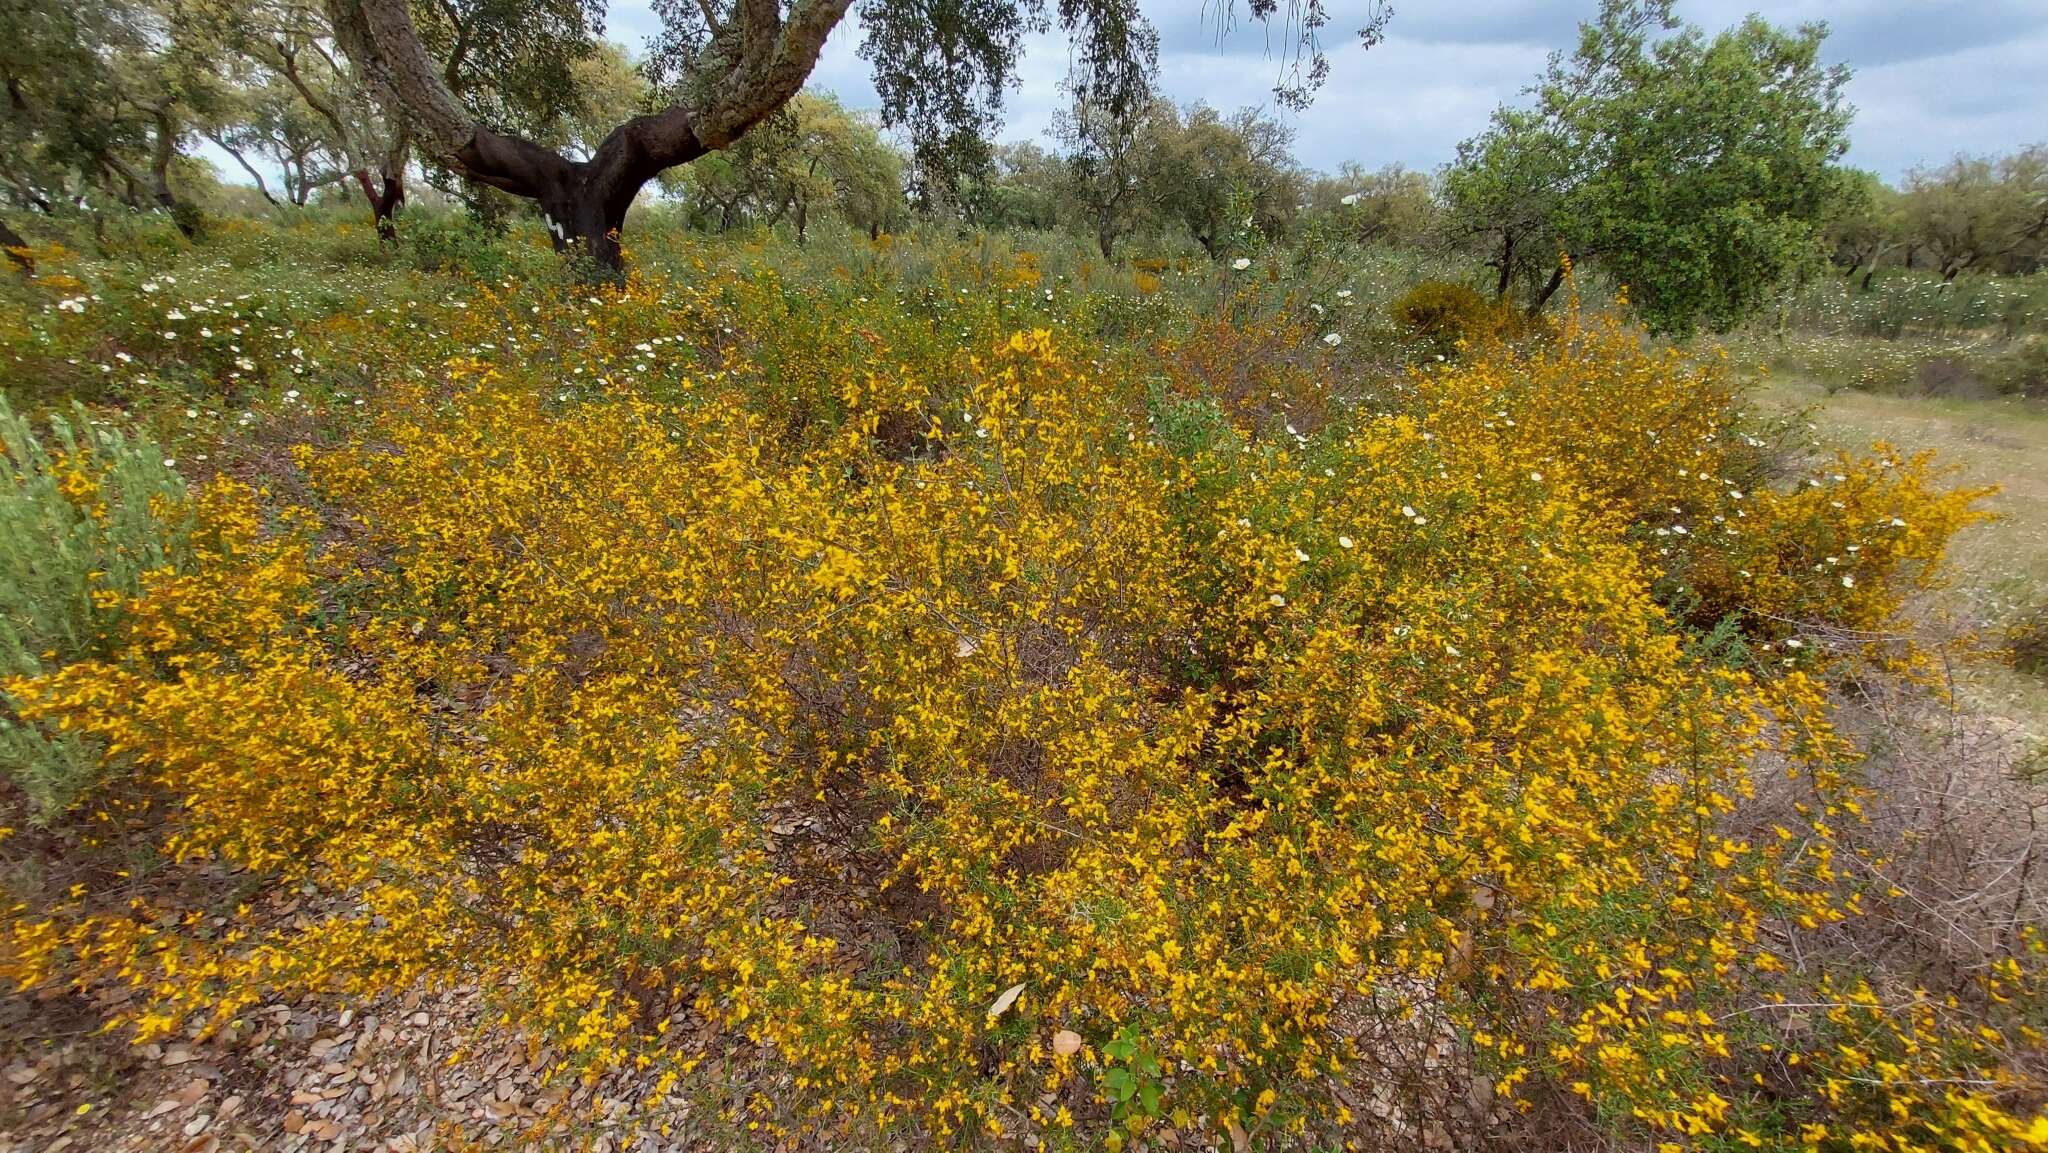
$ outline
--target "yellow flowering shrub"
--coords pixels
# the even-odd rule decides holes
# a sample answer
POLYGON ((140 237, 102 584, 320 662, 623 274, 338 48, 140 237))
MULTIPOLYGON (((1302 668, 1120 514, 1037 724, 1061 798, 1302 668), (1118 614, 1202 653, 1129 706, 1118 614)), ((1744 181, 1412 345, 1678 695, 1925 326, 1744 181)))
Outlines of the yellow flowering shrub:
POLYGON ((1389 306, 1389 315, 1399 333, 1447 357, 1466 345, 1485 345, 1521 339, 1542 330, 1542 321, 1531 318, 1509 300, 1490 301, 1467 284, 1427 279, 1400 295, 1389 306))
POLYGON ((639 1063, 667 1090, 742 1043, 791 1079, 740 1107, 767 1132, 851 1144, 880 1129, 937 1142, 1031 1136, 1052 1147, 1113 1147, 1133 1138, 1415 1148, 1491 1133, 1588 1133, 1699 1148, 2000 1148, 2044 1137, 2029 1067, 2032 953, 2009 959, 1992 989, 1894 996, 1802 968, 1798 941, 1860 912, 1857 886, 1835 858, 1849 748, 1828 727, 1824 664, 1726 661, 1697 627, 1731 618, 1774 639, 1797 625, 1883 625, 1971 511, 1916 463, 1882 455, 1795 486, 1759 477, 1716 369, 1653 353, 1607 322, 1570 323, 1557 340, 1416 376, 1413 403, 1388 410, 1318 395, 1328 423, 1272 436, 1265 401, 1201 393, 1195 348, 1168 389, 1064 327, 1003 332, 997 305, 909 298, 861 310, 759 275, 688 290, 639 283, 581 313, 557 302, 560 359, 457 352, 522 329, 528 297, 478 289, 428 372, 392 375, 343 442, 299 449, 300 507, 225 480, 194 498, 196 566, 145 580, 114 652, 6 684, 32 722, 93 735, 132 766, 118 821, 149 808, 190 885, 144 899, 88 887, 14 906, 4 973, 17 984, 137 989, 124 1021, 143 1037, 231 1018, 279 988, 361 993, 478 978, 575 1073, 639 1063), (1763 775, 1795 779, 1799 819, 1753 830, 1744 808, 1763 775))

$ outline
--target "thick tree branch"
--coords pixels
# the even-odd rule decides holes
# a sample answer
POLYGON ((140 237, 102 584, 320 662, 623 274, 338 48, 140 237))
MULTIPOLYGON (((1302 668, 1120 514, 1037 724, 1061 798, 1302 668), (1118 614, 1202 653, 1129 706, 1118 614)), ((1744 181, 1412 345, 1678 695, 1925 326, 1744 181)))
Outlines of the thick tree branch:
POLYGON ((230 155, 245 172, 252 177, 259 191, 268 203, 275 207, 279 205, 278 199, 271 194, 261 173, 250 164, 239 149, 228 142, 222 134, 207 131, 205 137, 230 155))
POLYGON ((349 130, 339 114, 338 108, 317 96, 297 65, 297 51, 280 41, 271 45, 279 54, 281 65, 279 70, 302 100, 334 130, 337 140, 346 143, 350 138, 349 130))

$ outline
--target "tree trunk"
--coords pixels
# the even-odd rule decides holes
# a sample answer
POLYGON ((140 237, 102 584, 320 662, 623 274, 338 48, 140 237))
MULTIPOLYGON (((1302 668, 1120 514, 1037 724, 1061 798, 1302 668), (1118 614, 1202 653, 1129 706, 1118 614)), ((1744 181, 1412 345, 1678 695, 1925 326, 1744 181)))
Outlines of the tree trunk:
POLYGON ((394 213, 403 205, 404 197, 402 180, 398 174, 388 171, 383 174, 381 192, 376 187, 368 170, 359 169, 353 174, 372 210, 374 226, 381 241, 394 241, 398 238, 394 213))
POLYGON ((797 242, 801 247, 807 243, 808 200, 800 197, 795 204, 795 222, 797 242))
POLYGON ((1496 302, 1506 301, 1511 285, 1513 266, 1514 238, 1512 233, 1504 233, 1502 255, 1500 259, 1496 288, 1496 302))
POLYGON ((623 258, 619 239, 629 207, 652 173, 640 175, 612 168, 600 168, 594 163, 568 164, 558 178, 542 185, 537 199, 557 253, 590 263, 585 274, 599 280, 615 282, 623 279, 623 258))
POLYGON ((23 274, 32 276, 35 271, 34 260, 23 251, 29 247, 28 242, 0 219, 0 249, 4 249, 7 257, 23 274))
POLYGON ((1531 318, 1540 317, 1548 301, 1563 283, 1565 276, 1564 264, 1560 263, 1554 270, 1546 284, 1529 306, 1528 314, 1531 318))
POLYGON ((1109 261, 1113 260, 1114 248, 1117 235, 1114 226, 1106 222, 1099 225, 1097 231, 1097 237, 1099 249, 1104 260, 1109 261))
POLYGON ((827 37, 849 11, 853 0, 796 0, 785 10, 774 0, 746 0, 735 7, 732 63, 709 86, 711 95, 702 106, 675 104, 660 112, 632 117, 612 130, 586 161, 574 161, 522 137, 501 134, 480 126, 451 91, 419 37, 405 0, 330 0, 327 13, 342 49, 379 80, 377 92, 393 116, 421 134, 422 144, 437 160, 475 181, 538 203, 557 250, 589 260, 588 270, 609 281, 623 278, 618 232, 639 189, 662 172, 732 144, 794 96, 811 73, 827 37))
POLYGON ((174 224, 187 239, 196 239, 198 230, 195 211, 179 202, 170 186, 169 169, 176 153, 177 135, 171 123, 169 109, 167 105, 154 110, 156 129, 151 165, 151 190, 153 198, 170 216, 174 224))

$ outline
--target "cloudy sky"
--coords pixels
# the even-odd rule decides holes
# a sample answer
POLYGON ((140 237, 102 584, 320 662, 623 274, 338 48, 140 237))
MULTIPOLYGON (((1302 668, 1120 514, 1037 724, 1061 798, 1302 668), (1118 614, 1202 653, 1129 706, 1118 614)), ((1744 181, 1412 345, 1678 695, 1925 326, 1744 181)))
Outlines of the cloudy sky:
MULTIPOLYGON (((2048 0, 1679 0, 1679 15, 1716 31, 1755 11, 1780 24, 1824 19, 1831 29, 1826 56, 1853 69, 1848 98, 1857 107, 1848 161, 1894 180, 1917 163, 1942 161, 1957 152, 1999 152, 2048 138, 2048 0)), ((1327 0, 1335 18, 1324 39, 1331 61, 1331 78, 1309 111, 1294 117, 1297 157, 1314 168, 1333 169, 1347 158, 1373 167, 1392 162, 1429 170, 1451 158, 1458 141, 1482 128, 1495 105, 1515 98, 1539 72, 1549 51, 1571 44, 1576 24, 1596 10, 1598 0, 1397 0, 1385 42, 1367 52, 1351 36, 1370 0, 1327 0)), ((1184 103, 1199 99, 1222 109, 1269 104, 1278 62, 1266 56, 1262 29, 1251 24, 1219 42, 1202 0, 1143 0, 1162 37, 1161 80, 1166 92, 1184 103)), ((1065 42, 1050 36, 1034 41, 1006 107, 1010 139, 1043 139, 1068 62, 1065 42)), ((859 30, 851 19, 835 33, 811 81, 856 108, 877 102, 865 65, 857 57, 859 30)), ((608 33, 637 52, 654 23, 642 0, 614 0, 608 33)))

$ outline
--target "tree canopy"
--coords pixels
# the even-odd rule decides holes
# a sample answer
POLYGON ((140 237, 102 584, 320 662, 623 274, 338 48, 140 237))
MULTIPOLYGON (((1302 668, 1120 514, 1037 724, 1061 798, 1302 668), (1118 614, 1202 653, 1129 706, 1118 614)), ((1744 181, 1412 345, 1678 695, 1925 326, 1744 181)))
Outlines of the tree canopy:
MULTIPOLYGON (((949 182, 986 164, 992 126, 1028 35, 1057 28, 1073 44, 1076 99, 1111 116, 1123 115, 1146 98, 1158 39, 1134 0, 1029 0, 1018 4, 971 0, 773 0, 656 0, 661 25, 646 68, 656 96, 653 109, 618 122, 586 157, 572 159, 537 139, 506 96, 514 87, 545 102, 558 94, 556 79, 569 83, 599 16, 581 0, 475 0, 481 13, 512 3, 533 18, 501 41, 463 32, 462 4, 451 0, 422 19, 406 0, 328 0, 329 17, 341 50, 367 74, 391 115, 409 120, 428 154, 445 167, 482 184, 537 201, 559 246, 585 249, 601 265, 617 267, 624 213, 643 184, 670 168, 731 147, 797 96, 834 27, 855 13, 863 30, 863 55, 873 64, 884 124, 908 131, 917 179, 949 182), (537 75, 511 85, 524 67, 537 75)), ((1287 21, 1293 73, 1283 77, 1281 91, 1303 100, 1325 71, 1315 33, 1329 19, 1318 0, 1250 0, 1246 11, 1257 21, 1287 21)), ((1376 7, 1363 34, 1370 43, 1388 14, 1376 7)), ((1226 25, 1236 9, 1227 3, 1213 10, 1226 25)), ((564 88, 558 104, 574 103, 564 88)))
POLYGON ((1683 332, 1701 325, 1725 330, 1758 306, 1772 287, 1817 253, 1820 233, 1842 184, 1832 163, 1844 153, 1850 111, 1840 99, 1847 69, 1821 63, 1824 25, 1782 29, 1754 16, 1713 37, 1677 21, 1670 0, 1606 0, 1597 19, 1582 26, 1577 50, 1553 57, 1527 109, 1502 108, 1488 131, 1464 144, 1446 180, 1446 196, 1465 235, 1488 246, 1502 296, 1518 281, 1532 285, 1532 308, 1540 308, 1562 280, 1561 258, 1597 261, 1628 287, 1634 304, 1653 330, 1683 332))

